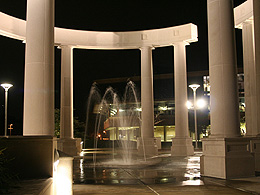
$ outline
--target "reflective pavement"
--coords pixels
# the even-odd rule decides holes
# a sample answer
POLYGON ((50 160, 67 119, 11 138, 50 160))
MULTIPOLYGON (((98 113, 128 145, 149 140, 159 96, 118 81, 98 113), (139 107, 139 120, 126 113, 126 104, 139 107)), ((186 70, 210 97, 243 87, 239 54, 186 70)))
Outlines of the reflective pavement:
MULTIPOLYGON (((112 153, 108 150, 102 151, 99 150, 98 152, 94 151, 90 152, 89 151, 74 160, 74 194, 156 194, 236 194, 260 194, 260 177, 249 178, 241 180, 224 180, 204 177, 200 177, 200 158, 201 152, 196 152, 194 156, 186 157, 170 157, 170 150, 162 150, 157 158, 147 159, 148 163, 141 163, 138 165, 127 165, 119 166, 116 162, 118 160, 112 161, 111 160, 112 153), (96 166, 93 166, 92 159, 93 152, 97 154, 96 166), (100 163, 110 159, 109 163, 100 163)), ((116 155, 117 160, 120 155, 116 155)), ((136 153, 136 151, 131 152, 136 153)))

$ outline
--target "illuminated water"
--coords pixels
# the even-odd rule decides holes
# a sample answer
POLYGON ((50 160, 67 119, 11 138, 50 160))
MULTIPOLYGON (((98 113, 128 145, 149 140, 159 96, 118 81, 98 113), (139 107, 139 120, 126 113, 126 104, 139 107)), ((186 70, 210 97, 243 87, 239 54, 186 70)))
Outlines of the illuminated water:
MULTIPOLYGON (((134 132, 134 130, 130 128, 140 129, 140 105, 139 105, 135 87, 135 85, 131 80, 126 85, 124 94, 121 99, 112 87, 108 87, 105 92, 103 96, 101 96, 96 84, 92 85, 90 92, 87 105, 87 111, 86 124, 88 124, 90 114, 94 108, 96 114, 94 133, 94 144, 93 148, 98 150, 98 143, 101 136, 101 132, 105 129, 102 129, 102 123, 104 123, 104 115, 108 120, 108 125, 114 127, 121 128, 125 135, 115 138, 115 133, 111 131, 108 133, 114 133, 112 138, 110 134, 110 143, 112 142, 111 150, 112 150, 111 157, 107 156, 108 160, 107 164, 110 163, 113 165, 135 165, 143 163, 143 159, 146 160, 144 153, 141 158, 132 157, 132 150, 136 148, 136 138, 135 140, 128 134, 134 132), (115 153, 115 147, 118 150, 115 153)), ((96 153, 93 153, 93 160, 94 166, 99 165, 101 164, 96 162, 96 153)), ((84 149, 85 147, 86 139, 86 135, 90 129, 87 125, 85 130, 84 149)))
POLYGON ((110 166, 110 164, 103 163, 101 162, 106 162, 106 156, 108 151, 100 152, 97 156, 97 163, 99 162, 103 164, 103 166, 97 166, 94 168, 91 164, 91 154, 86 152, 80 159, 74 159, 74 184, 110 184, 114 185, 135 184, 142 184, 146 185, 153 184, 162 184, 171 183, 175 185, 203 185, 203 182, 200 177, 200 159, 199 154, 189 157, 171 157, 170 154, 162 154, 158 157, 149 163, 139 164, 136 166, 110 166))
POLYGON ((119 119, 111 121, 118 124, 112 124, 112 126, 127 127, 131 126, 133 118, 137 118, 140 119, 140 113, 136 110, 141 108, 139 107, 134 86, 133 82, 129 82, 126 87, 126 89, 122 101, 112 87, 107 88, 102 98, 96 86, 94 84, 88 101, 89 105, 94 102, 100 106, 96 109, 100 113, 97 116, 95 123, 95 134, 97 138, 95 141, 95 146, 92 148, 84 149, 80 156, 74 160, 74 184, 111 184, 115 185, 126 184, 140 184, 144 185, 153 184, 160 184, 171 183, 177 185, 202 185, 203 183, 200 178, 200 171, 199 154, 191 157, 171 157, 170 150, 165 153, 160 152, 159 156, 151 158, 145 158, 145 154, 139 157, 136 147, 132 145, 133 141, 127 140, 112 141, 114 147, 116 142, 119 147, 103 148, 97 148, 98 144, 98 134, 100 130, 102 115, 107 115, 109 110, 113 110, 113 117, 110 113, 110 118, 119 119), (131 101, 132 108, 127 107, 131 101))

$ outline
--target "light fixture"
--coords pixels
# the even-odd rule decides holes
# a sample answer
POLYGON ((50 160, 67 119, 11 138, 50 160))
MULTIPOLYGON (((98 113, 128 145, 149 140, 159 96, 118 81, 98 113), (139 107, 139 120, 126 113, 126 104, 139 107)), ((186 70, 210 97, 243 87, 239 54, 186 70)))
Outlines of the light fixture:
POLYGON ((8 93, 9 87, 10 89, 13 85, 12 84, 4 83, 0 85, 5 89, 5 135, 3 136, 7 136, 7 107, 8 93))
POLYGON ((197 107, 196 102, 196 90, 201 86, 198 84, 193 84, 188 86, 193 90, 194 104, 194 115, 195 131, 195 149, 199 148, 198 147, 198 140, 197 136, 198 138, 197 131, 197 120, 196 111, 197 107))

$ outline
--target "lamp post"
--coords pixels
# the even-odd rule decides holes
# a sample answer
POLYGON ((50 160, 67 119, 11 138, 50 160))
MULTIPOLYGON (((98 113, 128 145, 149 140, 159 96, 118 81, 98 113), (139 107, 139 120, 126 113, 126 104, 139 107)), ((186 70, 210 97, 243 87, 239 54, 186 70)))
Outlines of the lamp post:
POLYGON ((9 88, 10 88, 14 85, 11 84, 5 83, 0 85, 5 89, 5 136, 7 136, 7 106, 8 92, 9 88))
POLYGON ((195 129, 195 149, 199 148, 198 147, 198 141, 197 136, 198 138, 197 131, 197 120, 196 111, 197 107, 196 96, 196 90, 201 86, 198 84, 193 84, 188 86, 193 90, 194 104, 194 113, 195 129))

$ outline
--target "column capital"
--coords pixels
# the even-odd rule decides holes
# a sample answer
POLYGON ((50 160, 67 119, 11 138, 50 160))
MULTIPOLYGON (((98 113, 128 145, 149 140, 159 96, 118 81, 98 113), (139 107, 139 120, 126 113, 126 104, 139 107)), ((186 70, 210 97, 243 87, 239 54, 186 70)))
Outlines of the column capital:
POLYGON ((252 26, 253 22, 253 19, 247 19, 249 20, 245 20, 242 24, 242 29, 244 24, 245 25, 251 24, 252 26))
POLYGON ((68 45, 58 45, 57 47, 58 49, 69 48, 74 49, 75 47, 76 46, 68 45))
POLYGON ((156 48, 152 46, 142 46, 144 47, 140 47, 139 50, 140 50, 151 48, 149 49, 154 50, 156 48))
POLYGON ((190 43, 185 41, 181 41, 183 42, 177 42, 172 44, 172 46, 177 46, 182 45, 186 46, 191 44, 190 43))

